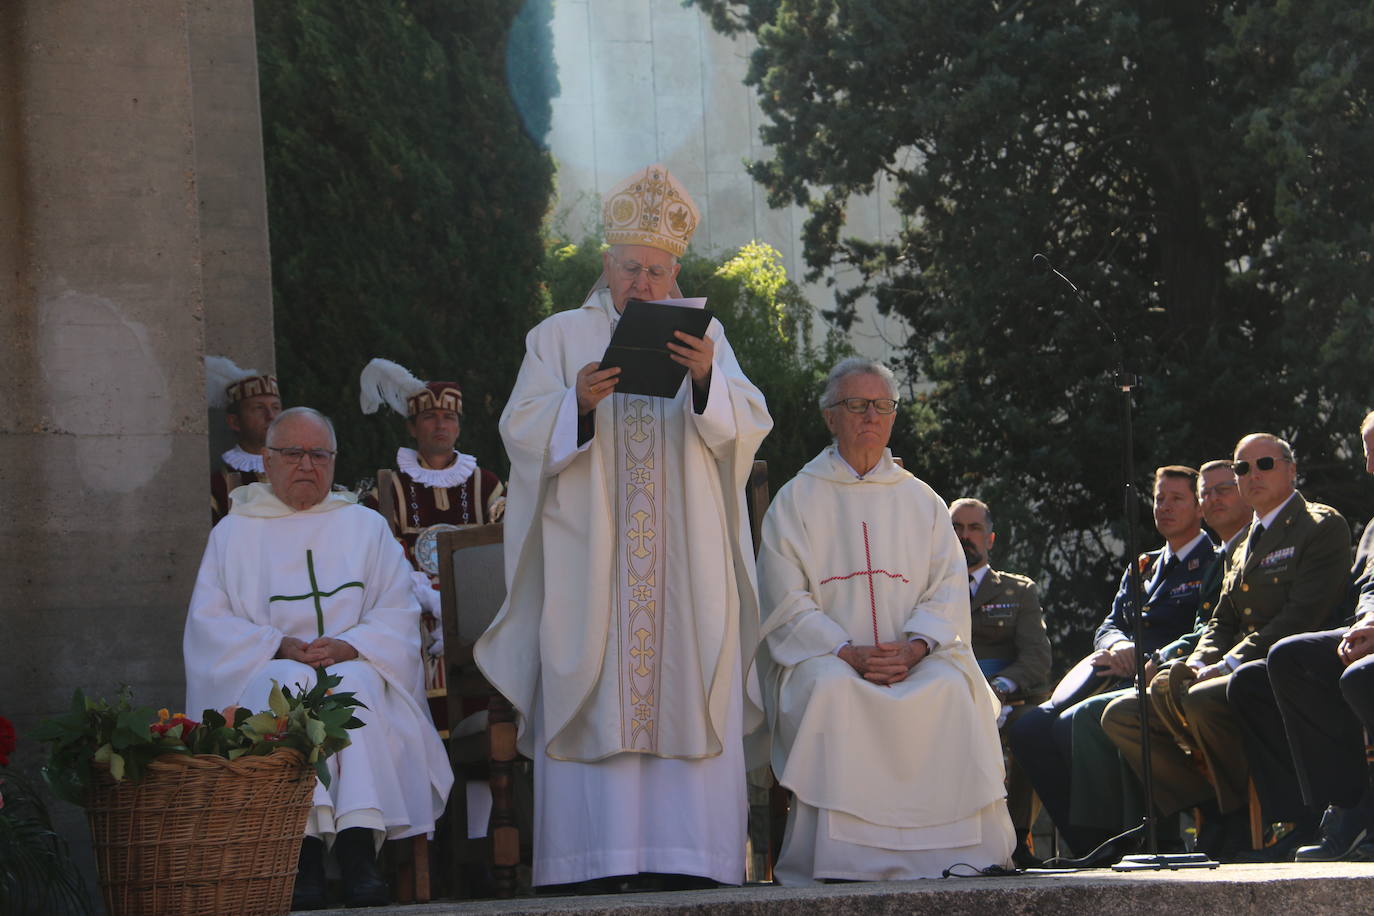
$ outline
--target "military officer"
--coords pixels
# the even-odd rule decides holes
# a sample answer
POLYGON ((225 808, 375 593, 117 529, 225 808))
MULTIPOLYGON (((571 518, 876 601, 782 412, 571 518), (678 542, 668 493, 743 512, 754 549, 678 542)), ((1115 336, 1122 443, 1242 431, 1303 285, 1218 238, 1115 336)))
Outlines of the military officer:
MULTIPOLYGON (((1120 701, 1122 710, 1137 715, 1138 697, 1134 684, 1099 694, 1077 704, 1072 713, 1072 737, 1071 822, 1110 835, 1139 822, 1144 812, 1137 779, 1126 770, 1114 745, 1101 727, 1102 714, 1111 702, 1120 701)), ((1203 577, 1193 630, 1153 653, 1146 665, 1145 675, 1147 683, 1163 664, 1186 657, 1197 645, 1219 597, 1225 566, 1248 530, 1251 511, 1240 495, 1230 459, 1214 459, 1201 465, 1198 496, 1204 521, 1218 540, 1217 557, 1203 577)))
MULTIPOLYGON (((1290 444, 1269 433, 1252 433, 1239 441, 1233 458, 1241 494, 1254 511, 1250 530, 1226 574, 1218 603, 1196 649, 1183 661, 1172 664, 1151 681, 1151 756, 1155 797, 1159 810, 1166 814, 1197 806, 1213 827, 1198 843, 1210 854, 1230 859, 1243 849, 1248 832, 1245 814, 1249 773, 1241 730, 1225 698, 1232 671, 1243 663, 1262 658, 1277 638, 1317 628, 1326 621, 1343 593, 1350 564, 1350 532, 1343 516, 1328 506, 1307 502, 1295 488, 1297 466, 1290 444), (1211 781, 1188 761, 1190 752, 1200 755, 1211 781), (1188 749, 1171 738, 1184 735, 1188 749)), ((1138 775, 1141 771, 1142 756, 1138 717, 1127 716, 1115 702, 1105 709, 1101 725, 1138 775)))
POLYGON ((1136 559, 1143 582, 1143 644, 1137 648, 1133 637, 1129 569, 1124 573, 1111 611, 1099 627, 1094 642, 1096 649, 1065 676, 1049 701, 1028 712, 1010 731, 1010 744, 1058 829, 1076 855, 1086 855, 1115 832, 1074 823, 1072 816, 1073 776, 1077 766, 1117 767, 1115 758, 1075 761, 1085 752, 1073 742, 1074 711, 1082 702, 1101 690, 1125 687, 1135 675, 1135 651, 1153 653, 1192 629, 1203 597, 1202 586, 1216 560, 1215 546, 1201 530, 1202 517, 1196 490, 1198 472, 1190 467, 1171 465, 1156 469, 1154 487, 1154 515, 1156 527, 1167 543, 1160 548, 1136 559))
MULTIPOLYGON (((1366 525, 1350 571, 1346 594, 1331 617, 1341 628, 1286 637, 1272 647, 1266 659, 1242 664, 1233 674, 1226 696, 1244 732, 1247 755, 1266 823, 1285 823, 1288 831, 1255 857, 1268 861, 1315 861, 1347 859, 1374 861, 1374 846, 1358 849, 1374 828, 1374 801, 1364 791, 1367 782, 1363 730, 1374 726, 1374 661, 1368 657, 1374 634, 1374 522, 1366 525), (1318 823, 1328 805, 1332 806, 1321 827, 1321 844, 1304 847, 1318 837, 1318 823), (1273 728, 1276 721, 1284 722, 1284 729, 1273 728)), ((1374 475, 1374 414, 1370 412, 1360 426, 1367 472, 1374 475)))
MULTIPOLYGON (((1010 724, 1047 697, 1052 655, 1035 582, 1024 576, 994 569, 989 564, 990 551, 996 539, 989 508, 982 500, 965 497, 950 503, 951 520, 966 557, 969 576, 973 650, 982 671, 1003 704, 1002 740, 1010 724)), ((1020 863, 1030 859, 1026 838, 1029 831, 1033 790, 1024 772, 1013 757, 1008 774, 1008 806, 1017 836, 1017 847, 1013 857, 1020 863)))

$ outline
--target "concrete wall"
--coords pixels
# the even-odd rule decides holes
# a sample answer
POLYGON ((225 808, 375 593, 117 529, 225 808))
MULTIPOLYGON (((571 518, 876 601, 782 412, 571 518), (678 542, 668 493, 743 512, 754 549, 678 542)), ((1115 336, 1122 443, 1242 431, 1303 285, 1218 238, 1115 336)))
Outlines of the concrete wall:
MULTIPOLYGON (((140 701, 179 708, 185 698, 180 645, 185 609, 208 530, 207 427, 202 360, 208 338, 221 350, 270 366, 272 349, 265 206, 251 1, 131 0, 117 4, 8 0, 0 5, 0 701, 22 734, 18 765, 31 768, 39 753, 22 735, 35 721, 64 708, 75 686, 106 695, 129 683, 140 701)), ((62 817, 80 845, 82 829, 68 810, 62 817)))
MULTIPOLYGON (((270 271, 261 113, 252 0, 195 0, 188 5, 191 75, 204 309, 204 353, 229 357, 241 366, 269 373, 274 367, 273 308, 270 271)), ((234 444, 220 410, 209 415, 209 450, 214 457, 234 444)), ((284 394, 291 398, 290 385, 285 385, 284 394)))
MULTIPOLYGON (((728 39, 713 31, 706 15, 675 0, 558 0, 554 7, 554 50, 562 93, 554 101, 550 148, 558 164, 558 221, 576 239, 599 222, 599 196, 635 170, 658 160, 683 182, 704 213, 692 250, 720 256, 753 239, 767 242, 780 251, 789 277, 799 283, 805 270, 801 241, 805 212, 800 208, 769 209, 764 192, 745 171, 744 161, 769 157, 757 134, 764 120, 754 91, 743 82, 754 43, 751 35, 728 39)), ((906 339, 903 322, 879 316, 869 303, 862 303, 852 340, 863 353, 881 358, 906 339)), ((900 225, 881 183, 873 195, 851 203, 849 229, 866 237, 891 236, 900 225)), ((817 309, 833 306, 833 290, 822 281, 804 288, 817 309)))

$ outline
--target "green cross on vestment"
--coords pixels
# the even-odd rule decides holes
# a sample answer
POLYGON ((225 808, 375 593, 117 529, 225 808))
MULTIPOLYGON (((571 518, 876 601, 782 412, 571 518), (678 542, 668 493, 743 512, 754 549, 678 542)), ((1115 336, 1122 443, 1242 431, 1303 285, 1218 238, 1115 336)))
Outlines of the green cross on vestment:
POLYGON ((317 635, 323 636, 323 613, 320 599, 324 597, 330 597, 347 588, 356 587, 365 590, 365 584, 359 581, 348 582, 328 592, 320 591, 313 564, 313 552, 307 549, 307 566, 311 587, 311 591, 304 594, 293 596, 277 595, 269 597, 269 603, 276 601, 289 601, 313 599, 317 620, 317 635))

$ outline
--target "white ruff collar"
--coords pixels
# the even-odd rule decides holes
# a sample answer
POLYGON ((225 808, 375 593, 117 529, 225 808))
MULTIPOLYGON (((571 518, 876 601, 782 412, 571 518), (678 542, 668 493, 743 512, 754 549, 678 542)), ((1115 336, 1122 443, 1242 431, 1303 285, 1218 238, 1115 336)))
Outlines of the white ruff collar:
POLYGON ((223 453, 221 457, 225 464, 234 470, 242 472, 253 472, 259 474, 264 474, 263 455, 246 452, 236 445, 223 453))
POLYGON ((449 488, 462 485, 471 477, 477 466, 475 457, 455 451, 456 460, 446 468, 438 469, 427 468, 420 465, 418 452, 412 448, 400 447, 397 452, 396 460, 401 471, 420 484, 434 488, 449 488))

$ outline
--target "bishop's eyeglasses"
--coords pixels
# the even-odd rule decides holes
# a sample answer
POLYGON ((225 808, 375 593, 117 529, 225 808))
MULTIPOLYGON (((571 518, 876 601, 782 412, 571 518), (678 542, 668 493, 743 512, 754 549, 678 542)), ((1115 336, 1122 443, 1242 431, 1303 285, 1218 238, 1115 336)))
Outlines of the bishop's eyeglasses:
POLYGON ((622 261, 612 255, 613 260, 619 273, 627 280, 634 281, 641 272, 647 273, 649 280, 654 283, 659 283, 666 279, 670 272, 670 268, 660 265, 644 265, 635 261, 622 261))

